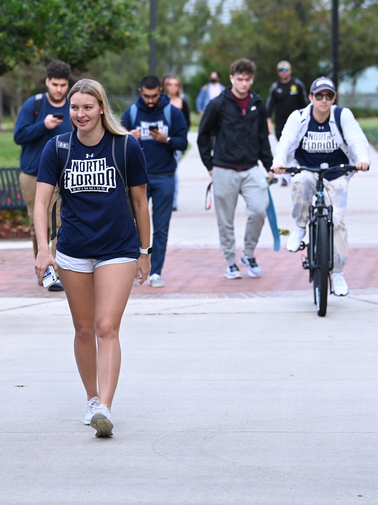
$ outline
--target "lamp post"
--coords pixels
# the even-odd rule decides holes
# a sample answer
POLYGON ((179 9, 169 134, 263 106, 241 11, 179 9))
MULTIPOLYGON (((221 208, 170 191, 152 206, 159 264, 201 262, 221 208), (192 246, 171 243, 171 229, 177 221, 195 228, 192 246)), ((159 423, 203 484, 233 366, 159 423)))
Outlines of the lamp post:
POLYGON ((338 32, 339 32, 338 28, 339 23, 338 22, 338 0, 332 0, 332 11, 331 46, 331 53, 332 65, 331 63, 332 71, 332 79, 335 85, 337 92, 338 86, 338 72, 339 68, 338 49, 338 32))
MULTIPOLYGON (((149 41, 149 75, 156 75, 157 62, 156 39, 152 37, 149 41)), ((157 0, 150 0, 150 26, 149 28, 151 33, 155 34, 157 26, 157 0)))

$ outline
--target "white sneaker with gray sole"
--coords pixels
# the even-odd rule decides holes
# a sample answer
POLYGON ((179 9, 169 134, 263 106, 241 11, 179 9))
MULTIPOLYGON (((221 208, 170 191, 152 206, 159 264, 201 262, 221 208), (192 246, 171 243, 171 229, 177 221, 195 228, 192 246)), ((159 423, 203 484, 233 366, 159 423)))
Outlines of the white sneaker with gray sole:
POLYGON ((297 226, 296 227, 293 232, 290 233, 286 246, 286 249, 291 252, 297 252, 299 249, 301 245, 302 240, 304 237, 306 233, 306 228, 302 228, 297 226))
POLYGON ((246 266, 248 267, 248 273, 250 277, 258 277, 262 274, 262 270, 258 265, 254 257, 247 257, 247 256, 243 254, 241 258, 241 263, 246 266))
POLYGON ((86 425, 90 425, 90 422, 93 415, 96 409, 99 405, 99 399, 97 396, 92 398, 87 402, 87 407, 86 407, 84 423, 86 425))
POLYGON ((161 277, 160 275, 155 273, 156 274, 151 275, 149 279, 150 286, 156 288, 161 287, 165 287, 165 283, 161 277))
POLYGON ((226 271, 225 276, 228 279, 238 279, 242 278, 242 276, 239 269, 236 264, 233 264, 228 266, 226 271))
POLYGON ((343 273, 339 273, 333 273, 331 276, 332 291, 334 295, 339 296, 344 296, 348 295, 349 290, 347 282, 345 281, 343 273))
POLYGON ((90 422, 90 426, 96 430, 95 436, 100 437, 109 437, 113 435, 112 430, 114 426, 111 415, 110 411, 106 405, 100 404, 95 410, 90 422))

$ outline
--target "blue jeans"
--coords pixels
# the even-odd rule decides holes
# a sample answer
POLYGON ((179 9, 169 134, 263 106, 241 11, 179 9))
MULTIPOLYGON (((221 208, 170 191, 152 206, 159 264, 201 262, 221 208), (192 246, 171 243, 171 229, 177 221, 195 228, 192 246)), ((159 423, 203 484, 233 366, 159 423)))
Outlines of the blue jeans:
POLYGON ((153 251, 151 257, 151 269, 150 274, 161 274, 165 258, 168 236, 169 226, 172 213, 173 200, 175 185, 175 181, 174 174, 157 176, 149 174, 150 180, 147 185, 147 198, 152 200, 153 243, 152 243, 153 251))
POLYGON ((177 208, 178 187, 179 183, 178 178, 178 172, 179 162, 182 156, 182 151, 175 151, 175 160, 177 164, 177 167, 175 173, 175 187, 173 203, 173 207, 177 208))

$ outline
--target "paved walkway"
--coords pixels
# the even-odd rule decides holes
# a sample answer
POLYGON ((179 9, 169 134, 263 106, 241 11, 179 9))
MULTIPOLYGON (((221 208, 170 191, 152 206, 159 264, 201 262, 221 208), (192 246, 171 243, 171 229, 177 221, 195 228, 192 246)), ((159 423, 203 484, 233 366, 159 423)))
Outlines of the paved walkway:
MULTIPOLYGON (((273 252, 270 230, 265 225, 256 255, 264 273, 260 279, 244 278, 235 282, 224 279, 225 265, 220 253, 214 211, 204 211, 205 190, 209 180, 195 147, 195 139, 191 136, 192 149, 185 157, 180 167, 179 211, 173 215, 165 271, 166 289, 135 286, 121 326, 120 338, 123 351, 123 366, 112 411, 115 424, 113 439, 95 439, 93 430, 83 424, 85 397, 75 365, 72 346, 72 322, 64 293, 51 293, 36 285, 30 242, 0 243, 0 389, 2 396, 2 416, 0 468, 0 503, 6 505, 99 505, 105 503, 122 505, 371 505, 378 503, 377 470, 378 366, 378 296, 377 261, 378 253, 377 154, 373 152, 374 166, 369 173, 355 176, 350 186, 348 210, 350 257, 346 272, 351 291, 347 298, 330 297, 327 317, 317 317, 306 272, 301 269, 300 253, 273 252)), ((272 186, 280 227, 291 228, 289 188, 272 186)), ((245 219, 242 201, 236 210, 237 244, 241 248, 245 219)))

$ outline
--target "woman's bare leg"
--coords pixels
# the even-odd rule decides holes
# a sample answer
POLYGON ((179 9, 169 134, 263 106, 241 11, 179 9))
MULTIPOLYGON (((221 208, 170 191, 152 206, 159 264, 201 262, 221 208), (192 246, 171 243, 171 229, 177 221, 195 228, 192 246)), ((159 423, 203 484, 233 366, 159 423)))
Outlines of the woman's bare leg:
POLYGON ((136 271, 136 261, 127 263, 104 265, 97 268, 94 274, 95 314, 95 332, 97 336, 98 353, 97 366, 100 404, 106 404, 110 410, 118 381, 121 362, 121 350, 119 340, 119 330, 122 316, 129 297, 136 271))
POLYGON ((95 333, 95 306, 94 283, 94 273, 79 273, 59 268, 59 276, 64 287, 70 308, 75 329, 74 351, 79 373, 86 391, 88 400, 98 395, 97 382, 97 353, 95 333))

